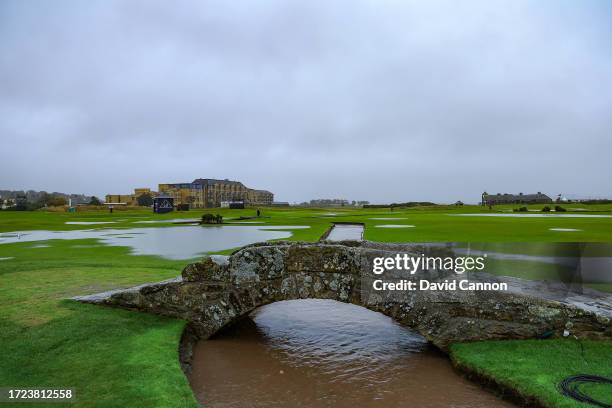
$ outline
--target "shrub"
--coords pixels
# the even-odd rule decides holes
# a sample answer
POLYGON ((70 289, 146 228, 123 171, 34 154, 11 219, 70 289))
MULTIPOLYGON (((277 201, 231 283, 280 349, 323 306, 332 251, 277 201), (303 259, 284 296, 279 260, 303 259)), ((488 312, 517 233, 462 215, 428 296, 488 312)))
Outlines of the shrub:
POLYGON ((527 207, 523 206, 523 207, 513 209, 514 212, 526 212, 528 211, 527 207))
POLYGON ((139 206, 151 207, 153 204, 153 197, 148 193, 144 193, 137 197, 137 202, 139 206))
POLYGON ((555 211, 558 212, 564 212, 568 211, 564 208, 558 205, 556 206, 555 207, 555 211))
POLYGON ((92 196, 88 205, 98 206, 102 205, 102 202, 96 196, 92 196))
POLYGON ((209 213, 205 214, 203 214, 201 218, 201 223, 204 224, 211 224, 213 223, 214 215, 209 213))
POLYGON ((552 209, 548 206, 546 206, 542 208, 542 212, 550 212, 551 210, 552 209))
POLYGON ((223 219, 222 215, 218 214, 214 215, 209 213, 202 215, 201 222, 203 224, 219 224, 223 223, 223 219))

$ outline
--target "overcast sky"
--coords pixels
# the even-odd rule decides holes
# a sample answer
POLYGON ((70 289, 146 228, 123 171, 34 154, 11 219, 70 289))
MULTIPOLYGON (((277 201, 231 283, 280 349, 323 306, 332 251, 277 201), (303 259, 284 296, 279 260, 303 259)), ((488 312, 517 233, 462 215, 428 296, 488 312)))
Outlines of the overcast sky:
POLYGON ((343 198, 383 202, 419 200, 477 202, 482 191, 612 196, 612 2, 608 1, 355 1, 131 1, 3 1, 0 5, 0 189, 30 189, 93 194, 128 193, 135 187, 156 187, 162 182, 189 182, 198 177, 234 179, 275 193, 275 200, 295 202, 317 198, 343 198))

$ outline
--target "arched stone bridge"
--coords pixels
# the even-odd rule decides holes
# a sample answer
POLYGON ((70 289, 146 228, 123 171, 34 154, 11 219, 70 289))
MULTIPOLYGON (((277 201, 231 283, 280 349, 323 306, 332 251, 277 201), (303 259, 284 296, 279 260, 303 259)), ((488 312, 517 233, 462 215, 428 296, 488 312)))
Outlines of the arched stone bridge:
MULTIPOLYGON (((510 290, 506 292, 492 291, 469 292, 465 291, 401 291, 388 298, 370 289, 367 273, 372 256, 393 256, 399 252, 417 256, 422 254, 448 256, 448 249, 415 245, 383 244, 361 241, 304 243, 279 241, 251 245, 238 250, 229 258, 206 257, 201 261, 188 265, 177 279, 75 298, 84 302, 117 306, 186 319, 199 338, 207 338, 260 306, 278 301, 310 298, 329 299, 356 304, 392 317, 396 321, 415 330, 444 351, 454 342, 496 339, 520 339, 570 335, 587 338, 612 338, 610 296, 572 297, 549 286, 543 291, 540 283, 508 278, 510 290)), ((440 281, 450 276, 433 271, 417 277, 440 281)), ((470 275, 470 279, 496 279, 488 275, 470 275)))

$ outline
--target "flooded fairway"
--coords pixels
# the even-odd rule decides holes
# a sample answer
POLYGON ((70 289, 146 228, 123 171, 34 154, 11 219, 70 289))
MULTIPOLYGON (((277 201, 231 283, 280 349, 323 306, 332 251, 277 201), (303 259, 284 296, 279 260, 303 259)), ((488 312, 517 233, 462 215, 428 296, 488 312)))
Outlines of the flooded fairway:
POLYGON ((393 322, 390 318, 358 306, 327 300, 300 300, 279 302, 258 309, 251 316, 213 339, 201 342, 196 346, 190 383, 199 402, 206 407, 267 407, 271 406, 338 407, 496 407, 512 406, 455 374, 446 356, 429 347, 421 336, 393 322))
POLYGON ((332 228, 326 239, 332 241, 355 240, 362 240, 363 236, 364 226, 360 224, 342 224, 336 223, 332 228))
POLYGON ((0 233, 0 244, 42 241, 57 239, 97 239, 104 244, 114 246, 126 246, 131 248, 132 254, 137 255, 156 255, 169 259, 189 259, 205 253, 244 246, 248 244, 275 239, 289 238, 292 234, 291 230, 309 228, 309 226, 210 226, 186 226, 155 227, 122 229, 97 229, 62 231, 50 231, 40 230, 0 233))

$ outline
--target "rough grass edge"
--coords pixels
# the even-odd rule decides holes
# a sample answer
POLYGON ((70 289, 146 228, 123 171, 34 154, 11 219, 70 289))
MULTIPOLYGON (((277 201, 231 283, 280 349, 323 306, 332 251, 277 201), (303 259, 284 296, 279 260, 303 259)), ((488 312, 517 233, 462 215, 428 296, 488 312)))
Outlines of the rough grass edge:
POLYGON ((539 408, 549 408, 550 406, 538 397, 531 395, 527 395, 523 393, 514 386, 508 383, 482 371, 472 367, 468 364, 461 362, 454 354, 451 346, 451 351, 449 355, 454 370, 468 380, 477 384, 501 398, 508 401, 518 404, 519 406, 539 408))

